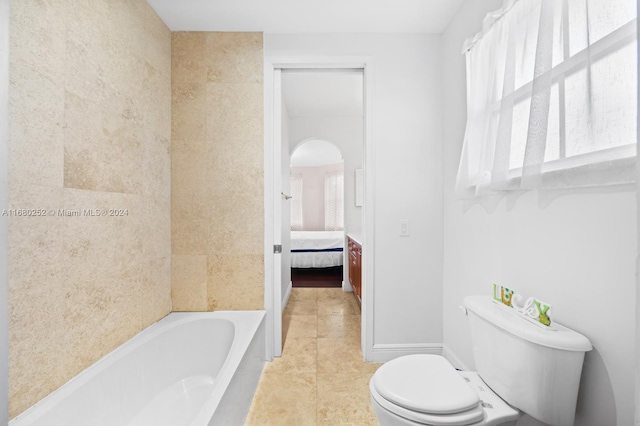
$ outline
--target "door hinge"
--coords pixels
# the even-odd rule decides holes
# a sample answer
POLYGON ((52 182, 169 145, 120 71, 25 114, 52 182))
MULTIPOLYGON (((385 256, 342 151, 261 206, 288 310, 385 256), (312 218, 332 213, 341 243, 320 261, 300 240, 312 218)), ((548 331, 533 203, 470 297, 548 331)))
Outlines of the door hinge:
POLYGON ((273 249, 274 254, 278 254, 282 253, 282 245, 275 245, 274 244, 273 249))

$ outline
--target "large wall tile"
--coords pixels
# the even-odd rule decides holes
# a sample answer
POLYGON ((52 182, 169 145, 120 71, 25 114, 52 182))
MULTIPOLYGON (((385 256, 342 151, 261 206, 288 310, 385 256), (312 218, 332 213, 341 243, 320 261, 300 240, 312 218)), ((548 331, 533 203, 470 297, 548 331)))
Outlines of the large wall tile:
POLYGON ((68 215, 64 222, 64 252, 66 256, 65 263, 73 269, 75 274, 87 280, 97 276, 107 276, 119 273, 125 268, 142 263, 145 259, 143 249, 143 236, 140 230, 140 207, 141 203, 137 202, 142 196, 124 194, 70 189, 65 189, 64 208, 68 215), (104 211, 121 210, 128 210, 127 216, 105 216, 104 211), (85 213, 90 210, 92 214, 85 213))
POLYGON ((213 196, 209 199, 211 215, 213 219, 209 225, 210 229, 208 245, 208 253, 234 254, 239 255, 243 254, 258 255, 264 253, 264 221, 255 220, 256 216, 262 216, 264 211, 264 201, 262 197, 262 193, 254 195, 246 195, 246 193, 239 193, 222 196, 213 196))
POLYGON ((172 78, 172 255, 208 255, 208 283, 203 300, 192 300, 189 309, 261 309, 264 305, 264 224, 263 99, 263 68, 262 35, 255 33, 173 33, 172 78))
POLYGON ((199 83, 174 83, 172 86, 172 140, 205 140, 206 132, 207 103, 206 94, 206 85, 199 83))
POLYGON ((211 82, 234 83, 254 83, 263 84, 263 38, 261 33, 214 32, 206 33, 205 44, 205 60, 207 72, 207 80, 211 82))
POLYGON ((212 175, 211 164, 208 154, 210 150, 206 141, 202 139, 173 139, 171 153, 171 181, 172 195, 174 199, 191 198, 205 199, 211 192, 211 173, 212 175))
POLYGON ((142 170, 144 149, 143 144, 144 128, 92 101, 67 92, 65 110, 65 150, 64 154, 65 164, 64 171, 65 187, 91 190, 140 194, 143 186, 142 170))
POLYGON ((63 255, 63 217, 58 214, 64 207, 63 194, 63 189, 59 188, 35 185, 20 185, 14 184, 12 197, 10 201, 10 212, 8 232, 9 242, 9 288, 10 296, 27 308, 30 302, 16 297, 13 293, 27 289, 53 288, 58 285, 61 278, 63 255), (23 216, 24 212, 29 212, 36 215, 23 216))
POLYGON ((230 144, 239 141, 254 140, 262 137, 263 131, 263 84, 233 83, 208 83, 206 87, 207 97, 207 132, 206 136, 208 140, 223 140, 230 144))
POLYGON ((264 255, 209 255, 208 260, 208 304, 210 310, 249 310, 262 309, 264 305, 264 255))
POLYGON ((40 68, 23 62, 12 63, 9 118, 9 153, 11 160, 9 164, 10 181, 15 183, 48 185, 63 188, 64 137, 64 117, 65 111, 64 102, 65 92, 60 80, 53 80, 40 72, 40 68))
POLYGON ((172 246, 172 254, 185 255, 203 255, 207 254, 209 243, 209 235, 211 231, 211 225, 213 220, 207 200, 202 197, 183 197, 173 196, 172 201, 171 230, 172 236, 171 244, 172 246))
POLYGON ((213 188, 216 195, 221 196, 230 196, 238 194, 262 198, 264 182, 264 159, 262 135, 258 135, 254 139, 242 141, 241 140, 232 142, 223 139, 209 142, 209 167, 210 179, 214 182, 225 182, 225 185, 217 185, 213 188))
POLYGON ((206 33, 202 32, 174 32, 172 35, 172 72, 171 76, 174 87, 181 84, 204 84, 207 80, 205 57, 205 39, 206 33))
POLYGON ((168 132, 163 136, 150 130, 145 130, 142 143, 143 158, 142 171, 142 193, 155 199, 162 200, 170 200, 171 194, 171 144, 170 139, 166 136, 168 132))
POLYGON ((169 257, 171 254, 171 218, 168 216, 171 209, 171 202, 167 199, 159 199, 155 197, 146 196, 142 197, 138 197, 133 205, 132 209, 128 214, 132 215, 136 222, 134 226, 141 237, 142 241, 143 260, 146 261, 158 258, 169 257))
POLYGON ((69 267, 66 274, 67 300, 65 315, 67 334, 66 353, 60 355, 66 358, 65 362, 69 365, 71 376, 75 375, 139 332, 143 328, 142 302, 143 290, 146 277, 146 265, 142 264, 121 269, 112 275, 95 274, 88 279, 78 274, 74 267, 69 267))
POLYGON ((10 37, 11 59, 14 64, 23 63, 37 69, 47 77, 54 80, 63 77, 65 66, 65 56, 67 31, 66 26, 67 16, 64 8, 60 6, 60 1, 52 0, 22 0, 11 2, 11 28, 10 37))
POLYGON ((145 105, 157 104, 157 108, 151 110, 143 109, 143 127, 161 136, 170 140, 171 134, 171 112, 172 108, 171 103, 171 81, 170 76, 163 74, 162 75, 154 74, 147 79, 143 84, 145 91, 141 98, 145 100, 145 105))
POLYGON ((171 121, 166 119, 171 116, 171 76, 165 71, 159 70, 148 61, 144 59, 139 59, 133 63, 132 68, 125 70, 130 73, 134 71, 139 78, 128 78, 129 86, 122 95, 126 99, 131 99, 131 108, 125 111, 125 117, 132 120, 158 135, 171 135, 171 121), (155 108, 148 108, 149 105, 155 105, 155 108))
POLYGON ((67 290, 60 286, 50 285, 58 282, 61 276, 58 271, 48 273, 46 285, 36 285, 20 288, 13 285, 9 292, 9 319, 10 323, 9 334, 10 347, 9 356, 9 370, 11 378, 9 382, 10 404, 13 415, 20 413, 69 380, 73 375, 69 373, 70 367, 65 355, 69 350, 66 318, 67 308, 66 300, 67 290))
POLYGON ((171 256, 151 260, 148 264, 148 277, 143 288, 142 307, 142 315, 143 327, 147 327, 160 319, 170 313, 172 309, 171 294, 171 256))
MULTIPOLYGON (((144 31, 140 38, 136 38, 136 40, 141 40, 142 51, 141 56, 145 59, 157 70, 161 72, 168 77, 171 75, 172 35, 168 28, 147 2, 134 2, 132 3, 139 6, 143 9, 142 12, 143 21, 142 28, 144 31)), ((140 26, 131 28, 139 30, 140 26)))
POLYGON ((173 311, 207 311, 207 256, 201 255, 173 255, 171 260, 172 280, 172 295, 173 311))
POLYGON ((170 279, 171 235, 170 139, 171 135, 171 33, 144 0, 15 0, 11 2, 9 139, 10 195, 12 209, 46 208, 47 217, 13 217, 9 220, 10 418, 17 415, 145 327, 166 315, 171 309, 170 279), (121 216, 96 216, 96 210, 122 209, 121 216))
POLYGON ((68 37, 66 45, 65 80, 64 86, 67 91, 79 96, 93 101, 109 108, 113 112, 126 110, 126 104, 133 102, 122 94, 131 83, 132 79, 140 81, 139 77, 132 74, 127 76, 125 71, 133 69, 138 58, 128 55, 118 55, 113 54, 106 58, 102 55, 109 50, 104 50, 89 39, 79 35, 77 40, 68 37), (115 74, 119 74, 118 78, 112 79, 115 74), (127 80, 121 80, 126 76, 127 80))

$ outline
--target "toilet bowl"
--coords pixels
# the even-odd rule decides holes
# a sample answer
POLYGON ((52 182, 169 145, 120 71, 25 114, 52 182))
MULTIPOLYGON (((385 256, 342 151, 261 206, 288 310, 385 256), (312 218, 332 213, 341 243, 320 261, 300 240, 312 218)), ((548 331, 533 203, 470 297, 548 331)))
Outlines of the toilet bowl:
POLYGON ((447 425, 500 426, 515 425, 520 413, 506 403, 485 384, 477 373, 457 371, 444 357, 437 355, 410 355, 400 357, 386 363, 378 369, 371 379, 369 384, 372 406, 382 426, 417 425, 443 426, 447 425))

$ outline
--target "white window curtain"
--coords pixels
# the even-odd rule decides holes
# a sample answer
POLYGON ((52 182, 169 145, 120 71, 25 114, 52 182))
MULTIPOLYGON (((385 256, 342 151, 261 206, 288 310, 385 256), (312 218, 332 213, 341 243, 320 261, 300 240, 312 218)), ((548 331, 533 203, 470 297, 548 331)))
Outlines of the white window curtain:
POLYGON ((636 0, 505 0, 503 8, 485 17, 482 32, 466 42, 463 50, 467 63, 467 123, 457 180, 457 193, 463 199, 517 189, 582 187, 632 183, 635 178, 637 97, 636 0))
POLYGON ((326 172, 325 179, 325 230, 330 231, 344 230, 344 180, 343 171, 326 172))
POLYGON ((291 213, 290 211, 291 229, 293 231, 302 231, 304 226, 303 221, 303 206, 302 202, 303 188, 303 178, 302 174, 292 174, 290 178, 291 204, 290 202, 291 213))

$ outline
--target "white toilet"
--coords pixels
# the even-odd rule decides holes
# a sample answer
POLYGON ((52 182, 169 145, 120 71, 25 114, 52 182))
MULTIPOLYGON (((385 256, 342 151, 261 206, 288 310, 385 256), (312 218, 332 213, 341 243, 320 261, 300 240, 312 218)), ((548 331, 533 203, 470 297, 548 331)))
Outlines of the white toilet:
POLYGON ((490 426, 501 425, 515 425, 522 412, 552 426, 572 426, 574 421, 576 403, 584 355, 592 346, 587 338, 556 323, 552 330, 540 327, 524 319, 511 308, 495 303, 487 296, 467 296, 464 301, 468 317, 477 372, 457 371, 444 357, 437 355, 412 355, 396 358, 380 367, 370 381, 371 403, 382 426, 411 425, 490 426))

